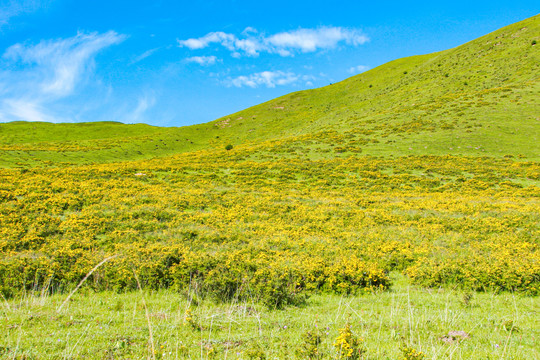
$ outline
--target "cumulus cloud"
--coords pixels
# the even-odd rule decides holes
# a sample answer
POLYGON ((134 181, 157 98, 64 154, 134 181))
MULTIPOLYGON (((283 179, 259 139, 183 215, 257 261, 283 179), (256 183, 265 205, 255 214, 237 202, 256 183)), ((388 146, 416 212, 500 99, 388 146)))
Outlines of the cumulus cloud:
POLYGON ((339 27, 323 27, 318 29, 301 29, 289 32, 284 32, 273 35, 265 39, 266 43, 277 52, 289 53, 296 50, 303 52, 314 52, 320 49, 334 48, 341 42, 355 46, 366 43, 369 39, 357 30, 352 30, 339 27))
POLYGON ((184 40, 178 40, 179 47, 187 47, 193 50, 196 49, 201 49, 206 47, 213 43, 219 43, 229 49, 234 49, 234 41, 238 39, 233 35, 222 32, 212 32, 200 38, 195 38, 184 40))
POLYGON ((24 120, 33 121, 50 121, 55 119, 47 111, 49 104, 72 95, 83 81, 91 77, 95 67, 94 57, 101 51, 106 48, 123 41, 126 37, 111 31, 103 34, 93 33, 88 34, 80 33, 71 38, 52 40, 44 40, 37 44, 17 44, 7 48, 0 61, 0 67, 8 70, 0 70, 0 121, 24 120))
POLYGON ((264 71, 262 72, 256 73, 249 75, 245 76, 245 75, 227 79, 225 82, 225 85, 231 87, 242 87, 246 86, 248 87, 255 88, 261 86, 265 86, 269 88, 273 88, 277 86, 286 85, 296 83, 302 77, 291 72, 275 71, 264 71))
POLYGON ((354 74, 358 74, 366 71, 370 69, 370 67, 365 65, 357 65, 359 66, 355 66, 348 69, 348 72, 354 74))
POLYGON ((193 38, 185 40, 178 40, 178 45, 193 50, 206 48, 212 44, 217 44, 222 46, 231 51, 233 56, 238 57, 243 55, 250 56, 257 56, 262 52, 278 54, 282 56, 292 56, 297 52, 305 53, 334 48, 343 43, 352 46, 357 46, 367 42, 370 39, 359 30, 339 27, 323 27, 315 29, 300 29, 287 32, 283 32, 268 36, 258 33, 255 29, 248 27, 238 36, 233 34, 221 32, 212 32, 200 38, 193 38))
POLYGON ((196 56, 188 58, 187 57, 186 61, 192 63, 196 63, 203 66, 207 66, 215 64, 218 60, 216 56, 196 56))

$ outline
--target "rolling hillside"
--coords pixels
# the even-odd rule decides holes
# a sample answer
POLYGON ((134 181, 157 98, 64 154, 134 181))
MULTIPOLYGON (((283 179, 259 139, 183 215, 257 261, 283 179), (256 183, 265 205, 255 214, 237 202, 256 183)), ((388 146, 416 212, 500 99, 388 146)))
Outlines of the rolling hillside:
POLYGON ((540 16, 533 17, 452 50, 397 60, 347 80, 318 89, 293 93, 206 124, 180 128, 165 128, 109 122, 78 124, 17 123, 0 124, 0 295, 3 304, 0 337, 0 358, 18 359, 223 358, 254 359, 540 359, 540 325, 540 147, 539 64, 540 16), (344 356, 343 339, 353 351, 344 356))
POLYGON ((539 134, 540 124, 540 106, 538 102, 540 91, 540 47, 534 43, 540 40, 540 16, 535 16, 492 33, 456 48, 437 53, 395 60, 364 73, 325 87, 293 93, 205 124, 179 128, 159 128, 141 124, 127 125, 116 123, 56 124, 15 122, 0 125, 0 166, 6 167, 66 163, 77 164, 155 158, 198 149, 222 148, 229 143, 234 145, 253 144, 280 139, 294 145, 296 155, 313 157, 346 156, 360 153, 381 156, 422 155, 517 156, 537 161, 540 157, 539 134))

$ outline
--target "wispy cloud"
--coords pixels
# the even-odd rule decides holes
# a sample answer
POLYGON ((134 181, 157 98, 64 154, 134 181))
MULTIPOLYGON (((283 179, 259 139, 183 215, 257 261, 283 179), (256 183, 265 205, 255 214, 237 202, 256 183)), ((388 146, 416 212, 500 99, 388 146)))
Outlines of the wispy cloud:
POLYGON ((130 65, 132 65, 141 61, 149 57, 155 53, 160 48, 155 48, 146 51, 140 55, 135 57, 130 63, 130 65))
POLYGON ((49 122, 54 122, 56 119, 46 113, 41 104, 38 103, 31 100, 23 99, 6 99, 0 107, 0 122, 3 117, 11 118, 15 120, 37 121, 42 122, 46 121, 49 122))
POLYGON ((245 75, 227 79, 224 84, 229 87, 248 87, 255 88, 261 86, 265 86, 269 88, 273 88, 277 86, 292 84, 300 80, 302 77, 291 72, 275 71, 264 71, 262 72, 256 73, 245 76, 245 75))
POLYGON ((370 67, 365 65, 357 65, 359 66, 355 66, 348 69, 348 72, 352 74, 358 74, 366 71, 370 69, 370 67))
MULTIPOLYGON (((95 56, 105 48, 123 41, 126 37, 111 31, 103 34, 93 33, 88 34, 80 33, 71 38, 52 40, 44 40, 37 44, 17 44, 10 47, 4 53, 0 62, 1 67, 8 70, 0 70, 0 121, 24 120, 33 121, 51 121, 55 119, 49 109, 49 105, 61 99, 68 97, 76 92, 78 86, 91 78, 95 68, 95 56)), ((58 119, 64 121, 67 119, 58 119)))
POLYGON ((278 54, 282 56, 292 56, 296 53, 306 53, 335 48, 341 43, 352 46, 357 46, 367 42, 370 39, 358 29, 351 29, 339 27, 322 27, 315 29, 300 29, 287 32, 282 32, 268 36, 258 33, 254 28, 247 28, 238 36, 234 34, 219 32, 212 32, 202 37, 183 40, 178 40, 179 47, 186 47, 192 50, 202 49, 214 44, 220 45, 231 51, 233 56, 238 57, 243 55, 250 56, 257 56, 262 52, 278 54))
POLYGON ((186 61, 192 63, 196 63, 200 65, 207 66, 215 64, 218 60, 216 56, 196 56, 188 58, 187 57, 186 61))
POLYGON ((135 123, 143 121, 143 116, 146 111, 156 104, 156 97, 152 94, 146 94, 138 99, 137 105, 133 112, 124 119, 125 120, 135 123))
POLYGON ((34 12, 42 8, 47 6, 51 1, 35 0, 11 0, 3 1, 0 2, 0 30, 2 26, 8 24, 10 19, 17 16, 27 13, 34 12))

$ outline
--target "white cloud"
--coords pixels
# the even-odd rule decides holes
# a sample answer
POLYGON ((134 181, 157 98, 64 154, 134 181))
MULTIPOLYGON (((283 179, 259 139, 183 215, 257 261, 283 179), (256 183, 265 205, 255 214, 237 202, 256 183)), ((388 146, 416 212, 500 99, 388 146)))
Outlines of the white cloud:
POLYGON ((117 44, 124 40, 124 36, 111 31, 103 34, 92 33, 88 34, 80 33, 71 38, 52 40, 45 40, 35 45, 29 44, 17 44, 8 48, 3 55, 0 63, 0 67, 8 70, 0 70, 0 121, 24 120, 33 121, 51 121, 55 118, 48 110, 48 105, 73 94, 79 85, 90 78, 95 67, 94 58, 102 50, 112 45, 117 44))
POLYGON ((368 38, 357 30, 352 30, 339 27, 324 27, 317 29, 301 29, 293 31, 279 33, 269 37, 264 41, 277 51, 290 52, 294 50, 298 50, 302 52, 314 52, 320 49, 325 49, 334 48, 341 42, 345 42, 346 44, 355 46, 363 44, 369 40, 368 38))
POLYGON ((260 51, 264 51, 264 47, 257 39, 251 38, 247 38, 249 39, 236 39, 234 43, 234 50, 237 52, 243 51, 245 53, 250 56, 256 56, 258 55, 260 51))
POLYGON ((215 64, 218 60, 216 56, 196 56, 185 59, 187 62, 196 63, 205 66, 211 65, 215 64))
POLYGON ((200 49, 204 48, 208 46, 212 43, 219 43, 228 48, 231 49, 232 45, 236 39, 234 35, 221 32, 212 32, 202 37, 195 39, 195 38, 184 40, 177 40, 180 47, 184 46, 189 48, 193 50, 196 49, 200 49))
POLYGON ((233 34, 221 32, 212 32, 200 38, 193 38, 185 40, 178 40, 179 47, 186 47, 192 50, 205 48, 215 43, 220 45, 231 51, 233 57, 240 57, 241 55, 254 56, 258 56, 260 52, 274 53, 283 56, 292 56, 298 52, 305 53, 334 48, 336 48, 341 42, 351 46, 357 46, 369 41, 369 38, 360 31, 356 29, 350 29, 339 27, 323 27, 315 29, 300 29, 267 36, 258 33, 255 29, 248 27, 241 34, 241 38, 233 34))
POLYGON ((365 65, 360 65, 349 68, 348 71, 349 73, 358 74, 366 71, 370 69, 370 67, 365 65))
POLYGON ((279 85, 279 86, 291 84, 297 82, 301 77, 291 72, 274 71, 264 71, 262 72, 256 73, 246 76, 239 76, 235 78, 230 78, 225 81, 225 85, 229 87, 243 87, 245 86, 255 88, 261 86, 265 86, 269 88, 273 88, 279 85))

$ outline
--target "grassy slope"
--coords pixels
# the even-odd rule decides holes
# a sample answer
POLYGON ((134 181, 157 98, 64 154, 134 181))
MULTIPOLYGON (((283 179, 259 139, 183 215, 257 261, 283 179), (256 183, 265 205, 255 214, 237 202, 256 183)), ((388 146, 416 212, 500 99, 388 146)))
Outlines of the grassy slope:
POLYGON ((477 147, 492 155, 520 152, 536 158, 538 154, 538 136, 540 107, 536 100, 539 94, 540 58, 538 48, 530 43, 540 36, 540 18, 538 16, 505 28, 457 48, 438 53, 396 60, 365 73, 324 88, 291 94, 230 116, 232 126, 227 133, 241 141, 269 136, 312 133, 322 130, 348 131, 356 136, 370 130, 369 139, 376 138, 382 142, 367 146, 364 150, 374 154, 391 154, 400 155, 412 153, 444 154, 451 153, 478 154, 477 147), (253 120, 233 120, 240 118, 253 120))
POLYGON ((540 150, 538 138, 540 106, 537 101, 540 91, 540 45, 532 45, 533 40, 540 41, 540 16, 535 16, 453 49, 437 53, 395 60, 365 73, 322 88, 292 93, 206 124, 180 128, 160 128, 143 125, 123 125, 116 123, 65 124, 10 123, 0 125, 0 166, 25 166, 38 164, 43 160, 72 163, 106 162, 156 157, 205 148, 221 148, 230 143, 237 145, 286 138, 296 143, 304 153, 317 152, 320 144, 337 142, 346 151, 361 147, 363 154, 384 155, 435 154, 492 155, 520 154, 531 160, 540 159, 540 150), (306 134, 314 141, 304 142, 306 134))

